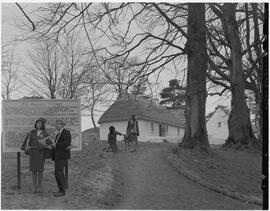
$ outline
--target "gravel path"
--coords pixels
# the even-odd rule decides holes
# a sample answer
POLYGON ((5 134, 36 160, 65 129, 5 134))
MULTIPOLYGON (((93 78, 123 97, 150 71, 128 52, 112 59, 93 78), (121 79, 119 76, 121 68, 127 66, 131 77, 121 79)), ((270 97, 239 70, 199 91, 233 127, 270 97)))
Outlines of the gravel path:
POLYGON ((138 151, 133 153, 126 153, 122 152, 112 155, 113 162, 121 176, 122 184, 122 199, 120 203, 113 208, 115 209, 261 209, 260 207, 253 204, 249 204, 229 198, 223 195, 209 190, 193 182, 182 176, 168 163, 166 151, 170 149, 169 145, 161 144, 152 146, 140 147, 138 151))

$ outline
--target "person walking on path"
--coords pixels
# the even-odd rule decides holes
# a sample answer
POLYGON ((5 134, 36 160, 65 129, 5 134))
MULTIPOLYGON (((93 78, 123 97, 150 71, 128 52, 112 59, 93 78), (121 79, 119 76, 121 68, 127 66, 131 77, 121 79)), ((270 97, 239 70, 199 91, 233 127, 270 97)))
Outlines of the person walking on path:
POLYGON ((131 141, 133 148, 132 152, 133 151, 136 151, 136 148, 138 144, 139 129, 137 119, 136 121, 135 115, 132 114, 129 119, 127 126, 126 132, 128 133, 126 134, 129 140, 130 143, 131 141))
POLYGON ((71 136, 70 131, 64 128, 65 124, 64 121, 60 120, 56 120, 55 125, 56 131, 58 132, 56 136, 55 140, 53 144, 53 159, 55 163, 55 177, 57 184, 59 190, 53 194, 57 197, 60 196, 64 196, 66 193, 66 185, 67 183, 66 178, 64 172, 64 168, 68 166, 68 161, 71 157, 70 147, 71 145, 71 136))
POLYGON ((46 140, 50 142, 50 138, 45 129, 45 127, 46 119, 42 118, 39 118, 35 123, 34 128, 35 126, 35 129, 30 131, 30 132, 25 139, 21 147, 21 149, 25 151, 25 153, 29 155, 29 168, 31 172, 32 170, 33 188, 33 192, 36 193, 41 193, 42 191, 42 183, 43 175, 45 160, 45 150, 47 146, 42 142, 46 140))

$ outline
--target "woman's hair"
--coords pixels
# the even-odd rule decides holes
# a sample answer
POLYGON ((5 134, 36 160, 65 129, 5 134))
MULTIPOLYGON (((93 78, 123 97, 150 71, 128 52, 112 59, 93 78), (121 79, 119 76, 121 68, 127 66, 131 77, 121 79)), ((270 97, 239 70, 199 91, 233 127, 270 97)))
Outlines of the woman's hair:
POLYGON ((131 114, 132 120, 136 120, 135 117, 135 115, 133 114, 132 115, 131 114))
POLYGON ((40 122, 41 122, 41 128, 39 129, 44 130, 45 130, 45 121, 43 121, 40 119, 38 119, 35 123, 34 127, 37 129, 37 123, 40 122))

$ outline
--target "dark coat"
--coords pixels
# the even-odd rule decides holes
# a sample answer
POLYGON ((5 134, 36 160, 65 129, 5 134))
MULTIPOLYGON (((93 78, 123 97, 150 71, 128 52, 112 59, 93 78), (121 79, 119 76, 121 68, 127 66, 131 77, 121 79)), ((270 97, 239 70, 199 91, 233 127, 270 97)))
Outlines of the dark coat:
POLYGON ((30 139, 28 145, 29 145, 31 149, 36 149, 40 150, 44 149, 44 146, 38 142, 37 141, 37 140, 42 139, 48 136, 47 132, 44 129, 41 133, 40 136, 37 136, 37 130, 35 129, 31 131, 30 131, 27 136, 26 136, 22 145, 21 146, 21 150, 23 150, 24 151, 26 146, 28 137, 30 136, 30 139))
POLYGON ((132 133, 137 136, 139 136, 139 129, 137 120, 133 121, 128 121, 127 129, 126 130, 127 134, 132 133))
POLYGON ((123 134, 116 131, 112 132, 111 131, 108 135, 108 144, 111 145, 116 144, 117 139, 117 135, 121 135, 123 134))
POLYGON ((70 147, 71 145, 71 136, 70 131, 64 128, 61 133, 59 138, 58 139, 56 146, 53 150, 53 155, 52 159, 55 160, 70 159, 71 157, 70 147))
POLYGON ((48 136, 48 135, 45 130, 42 131, 38 137, 37 132, 37 131, 38 130, 34 129, 27 135, 21 147, 22 150, 26 150, 25 149, 27 142, 28 136, 29 138, 29 142, 28 144, 31 150, 30 149, 29 156, 30 154, 29 159, 30 160, 29 164, 30 171, 44 171, 45 155, 45 146, 38 142, 40 140, 48 136))
POLYGON ((116 131, 112 131, 114 132, 110 132, 108 135, 108 143, 110 147, 113 152, 117 152, 118 150, 117 143, 116 145, 117 139, 117 135, 121 135, 123 134, 116 131))

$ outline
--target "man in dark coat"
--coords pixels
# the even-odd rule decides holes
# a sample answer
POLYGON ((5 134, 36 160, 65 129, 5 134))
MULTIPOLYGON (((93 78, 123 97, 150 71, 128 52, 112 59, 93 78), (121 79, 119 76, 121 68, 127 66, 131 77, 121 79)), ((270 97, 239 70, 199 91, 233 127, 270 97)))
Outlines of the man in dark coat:
POLYGON ((55 139, 53 146, 53 159, 55 163, 55 176, 59 191, 54 194, 54 196, 63 196, 67 193, 65 192, 66 186, 66 184, 64 172, 64 168, 67 167, 68 163, 68 159, 72 158, 71 157, 70 147, 71 143, 71 136, 70 131, 64 128, 65 124, 62 120, 56 120, 55 125, 56 131, 58 132, 55 139))

